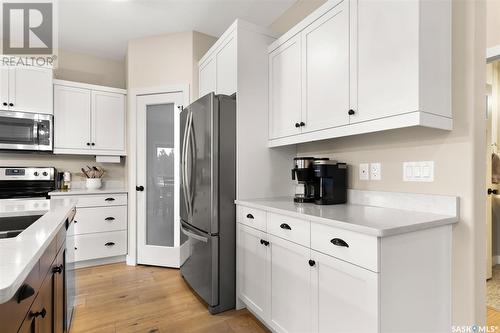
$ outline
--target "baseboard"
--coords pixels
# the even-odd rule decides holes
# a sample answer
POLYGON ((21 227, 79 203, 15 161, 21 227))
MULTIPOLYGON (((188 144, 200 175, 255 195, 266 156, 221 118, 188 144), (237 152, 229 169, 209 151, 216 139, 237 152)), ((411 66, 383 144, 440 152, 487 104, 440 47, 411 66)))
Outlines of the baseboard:
POLYGON ((137 264, 136 260, 129 255, 127 255, 126 258, 126 264, 129 266, 136 266, 137 264))
POLYGON ((103 258, 88 260, 75 262, 75 269, 103 265, 121 262, 125 262, 126 260, 126 256, 122 255, 124 256, 119 256, 103 258))

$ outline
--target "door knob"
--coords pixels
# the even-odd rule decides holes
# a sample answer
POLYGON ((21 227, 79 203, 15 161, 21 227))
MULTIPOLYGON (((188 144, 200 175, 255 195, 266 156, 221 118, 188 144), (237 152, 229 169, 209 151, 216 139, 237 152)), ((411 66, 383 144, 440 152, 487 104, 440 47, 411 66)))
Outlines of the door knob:
POLYGON ((496 189, 494 189, 488 188, 487 192, 489 196, 490 195, 492 194, 496 195, 498 194, 498 190, 496 189))
POLYGON ((136 191, 144 191, 144 186, 136 186, 136 191))

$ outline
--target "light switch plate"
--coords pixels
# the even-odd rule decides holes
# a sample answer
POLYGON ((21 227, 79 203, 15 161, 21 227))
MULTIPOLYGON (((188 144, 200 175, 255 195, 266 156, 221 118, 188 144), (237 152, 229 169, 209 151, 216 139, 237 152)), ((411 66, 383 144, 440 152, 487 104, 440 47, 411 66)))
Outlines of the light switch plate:
POLYGON ((370 166, 370 179, 373 180, 381 180, 381 163, 371 163, 370 166))
POLYGON ((363 163, 359 164, 359 180, 369 180, 369 164, 367 163, 363 163))
POLYGON ((403 180, 409 182, 434 182, 434 161, 421 161, 417 162, 403 162, 403 180))

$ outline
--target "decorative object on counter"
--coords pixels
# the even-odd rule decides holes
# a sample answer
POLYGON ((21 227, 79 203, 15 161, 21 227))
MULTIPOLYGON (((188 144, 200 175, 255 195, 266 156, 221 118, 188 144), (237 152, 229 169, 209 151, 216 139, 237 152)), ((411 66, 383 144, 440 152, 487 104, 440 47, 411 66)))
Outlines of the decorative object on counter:
POLYGON ((64 172, 57 172, 56 181, 56 189, 62 190, 64 186, 64 172))
POLYGON ((347 202, 347 164, 338 162, 327 158, 301 157, 296 157, 293 162, 294 167, 292 170, 292 179, 297 181, 295 188, 294 202, 299 203, 314 203, 319 205, 342 204, 347 202))
POLYGON ((69 171, 65 171, 63 175, 63 185, 62 189, 65 190, 69 190, 71 187, 71 173, 69 171))
POLYGON ((94 166, 90 167, 91 166, 86 166, 87 169, 83 168, 81 168, 81 170, 83 174, 86 178, 86 185, 87 189, 97 189, 101 188, 102 184, 102 178, 105 172, 102 168, 94 166))

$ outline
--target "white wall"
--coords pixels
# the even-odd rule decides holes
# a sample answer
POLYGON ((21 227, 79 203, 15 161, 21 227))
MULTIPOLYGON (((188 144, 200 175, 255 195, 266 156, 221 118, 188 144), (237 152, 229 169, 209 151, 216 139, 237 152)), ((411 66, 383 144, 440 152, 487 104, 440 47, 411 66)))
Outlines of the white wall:
POLYGON ((486 44, 488 48, 500 45, 500 1, 496 0, 487 0, 487 13, 486 17, 487 25, 487 33, 486 31, 487 38, 487 42, 486 44))
MULTIPOLYGON (((453 2, 453 104, 454 130, 450 132, 429 129, 415 128, 389 131, 298 145, 298 155, 306 156, 328 157, 348 163, 350 168, 349 177, 349 187, 357 189, 444 194, 460 196, 460 223, 453 228, 453 324, 480 324, 485 322, 485 164, 485 128, 486 124, 484 116, 485 62, 485 7, 483 2, 459 0, 453 2), (402 161, 426 161, 435 160, 435 181, 431 183, 410 183, 402 181, 402 161), (382 181, 358 181, 358 164, 363 162, 382 162, 382 181)), ((296 10, 304 5, 302 0, 271 25, 278 31, 294 25, 299 17, 296 10)))

